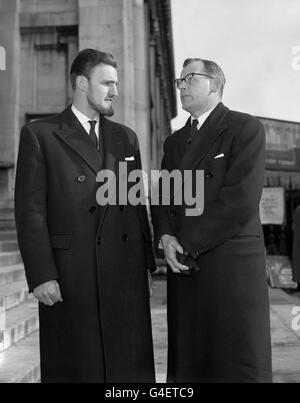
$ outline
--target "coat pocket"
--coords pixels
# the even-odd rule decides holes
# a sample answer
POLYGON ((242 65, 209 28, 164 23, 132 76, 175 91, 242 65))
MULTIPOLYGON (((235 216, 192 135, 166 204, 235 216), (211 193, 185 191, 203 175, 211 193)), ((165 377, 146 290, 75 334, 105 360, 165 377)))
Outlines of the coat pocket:
POLYGON ((67 235, 63 235, 59 234, 60 235, 50 235, 50 242, 53 249, 69 249, 72 237, 72 234, 67 235))

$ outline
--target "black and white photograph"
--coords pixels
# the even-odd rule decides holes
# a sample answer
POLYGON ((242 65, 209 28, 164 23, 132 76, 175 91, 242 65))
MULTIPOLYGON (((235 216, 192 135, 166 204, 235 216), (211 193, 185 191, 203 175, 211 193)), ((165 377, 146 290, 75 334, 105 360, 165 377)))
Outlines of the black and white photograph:
POLYGON ((0 383, 100 383, 104 398, 150 399, 155 398, 199 399, 202 383, 300 383, 300 0, 293 0, 0 0, 0 383))

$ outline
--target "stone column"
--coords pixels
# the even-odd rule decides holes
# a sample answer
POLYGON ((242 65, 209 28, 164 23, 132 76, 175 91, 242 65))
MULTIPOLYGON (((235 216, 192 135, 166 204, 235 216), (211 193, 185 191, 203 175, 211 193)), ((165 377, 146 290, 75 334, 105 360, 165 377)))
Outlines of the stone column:
POLYGON ((148 159, 149 128, 148 87, 146 27, 145 25, 144 4, 143 0, 79 0, 79 50, 90 47, 109 52, 113 54, 118 63, 119 85, 119 96, 115 104, 116 113, 113 119, 128 126, 137 132, 139 139, 142 157, 143 166, 147 171, 149 164, 148 159))
POLYGON ((134 80, 135 86, 134 90, 135 112, 135 129, 138 134, 143 164, 143 169, 149 173, 150 165, 150 90, 149 59, 148 46, 149 40, 147 30, 147 25, 144 2, 143 0, 133 0, 135 1, 126 0, 134 4, 134 22, 133 26, 134 44, 134 80))
POLYGON ((119 65, 118 69, 120 82, 119 89, 120 94, 119 98, 115 104, 115 109, 116 113, 113 119, 125 124, 124 113, 124 79, 123 56, 123 0, 79 0, 79 50, 87 48, 95 48, 102 51, 106 51, 113 54, 119 65))
POLYGON ((0 0, 0 45, 5 49, 6 63, 6 70, 0 70, 0 119, 1 123, 0 130, 0 201, 1 199, 0 207, 6 206, 6 202, 12 199, 13 195, 13 183, 14 169, 8 167, 14 165, 16 158, 16 152, 18 144, 19 128, 18 119, 19 115, 18 111, 19 105, 19 77, 20 55, 19 13, 19 0, 0 0))

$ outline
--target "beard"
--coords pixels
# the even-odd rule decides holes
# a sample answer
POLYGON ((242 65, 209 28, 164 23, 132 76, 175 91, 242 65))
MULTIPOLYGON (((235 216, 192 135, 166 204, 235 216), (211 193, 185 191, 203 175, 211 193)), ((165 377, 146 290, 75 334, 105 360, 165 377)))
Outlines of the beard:
POLYGON ((109 107, 104 107, 98 104, 96 104, 88 95, 87 100, 89 105, 93 110, 99 114, 101 114, 109 117, 114 115, 114 110, 111 104, 109 107))

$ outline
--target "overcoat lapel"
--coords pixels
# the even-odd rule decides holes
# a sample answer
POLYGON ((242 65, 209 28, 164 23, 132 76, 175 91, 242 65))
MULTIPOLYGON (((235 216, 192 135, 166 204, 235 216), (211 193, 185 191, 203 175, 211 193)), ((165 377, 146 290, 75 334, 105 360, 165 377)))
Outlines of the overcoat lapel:
MULTIPOLYGON (((225 107, 221 102, 210 115, 201 127, 199 132, 195 136, 192 143, 185 148, 186 150, 179 164, 179 168, 181 171, 184 184, 189 176, 184 176, 184 171, 189 170, 195 170, 208 153, 210 149, 218 138, 223 134, 227 127, 227 126, 222 123, 229 109, 225 107)), ((191 121, 189 118, 184 128, 181 139, 186 141, 187 133, 190 133, 191 121)), ((172 201, 174 200, 177 193, 183 189, 182 187, 172 195, 172 201)))
POLYGON ((62 112, 61 117, 60 129, 54 133, 58 136, 83 159, 90 168, 97 174, 103 166, 103 161, 101 155, 90 140, 89 136, 86 132, 81 124, 73 113, 70 106, 66 110, 62 112))
MULTIPOLYGON (((187 170, 192 170, 196 168, 199 164, 205 157, 209 151, 212 146, 218 138, 225 130, 228 127, 222 123, 224 119, 229 110, 220 102, 215 109, 204 123, 201 128, 199 132, 195 137, 192 144, 186 148, 186 151, 182 159, 180 164, 180 168, 182 171, 187 170)), ((187 124, 188 126, 190 123, 190 118, 187 124)))
POLYGON ((116 189, 113 189, 110 200, 108 202, 100 211, 100 221, 99 228, 101 228, 105 215, 112 199, 117 191, 119 185, 118 181, 119 177, 119 162, 124 161, 124 155, 126 148, 125 140, 126 138, 120 130, 118 126, 111 122, 103 116, 101 116, 101 127, 103 139, 104 149, 104 164, 103 169, 113 172, 115 176, 116 189))
POLYGON ((101 115, 101 123, 102 133, 104 145, 104 152, 105 156, 104 161, 104 169, 108 170, 113 171, 116 177, 116 180, 118 180, 119 172, 119 162, 124 161, 124 155, 125 149, 124 138, 123 133, 119 130, 118 126, 114 124, 107 119, 101 115))
MULTIPOLYGON (((115 175, 117 187, 118 186, 119 166, 119 162, 124 160, 124 149, 125 151, 124 139, 120 131, 117 126, 101 115, 100 118, 100 135, 103 139, 104 151, 103 155, 104 159, 92 143, 88 135, 72 111, 70 105, 61 115, 61 120, 60 129, 54 133, 61 138, 61 139, 81 157, 97 176, 99 171, 104 169, 112 171, 115 175)), ((100 209, 100 226, 101 226, 107 209, 109 205, 109 203, 100 209)), ((113 197, 116 189, 114 189, 114 193, 110 193, 113 197)))

